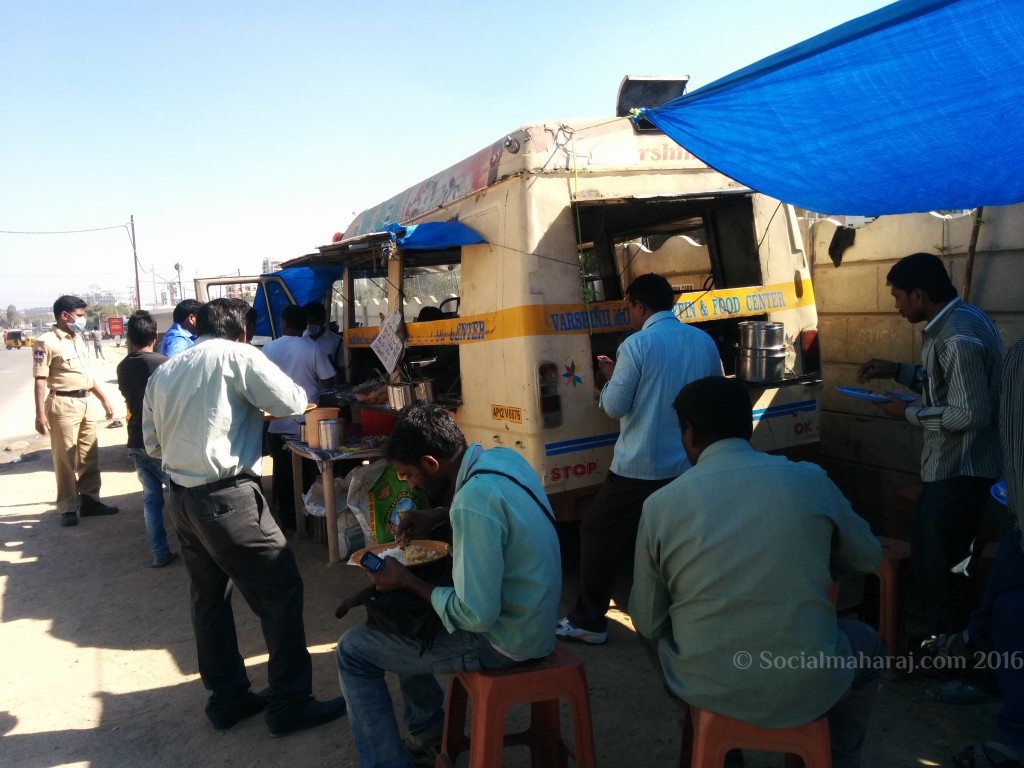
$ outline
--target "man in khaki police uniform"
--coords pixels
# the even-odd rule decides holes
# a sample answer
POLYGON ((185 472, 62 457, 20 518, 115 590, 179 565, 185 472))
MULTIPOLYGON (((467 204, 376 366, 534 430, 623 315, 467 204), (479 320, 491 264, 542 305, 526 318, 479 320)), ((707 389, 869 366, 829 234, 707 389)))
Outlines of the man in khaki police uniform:
POLYGON ((96 424, 90 413, 88 397, 91 391, 100 401, 108 419, 113 417, 113 410, 105 395, 86 370, 87 347, 82 335, 85 327, 85 301, 75 296, 63 295, 53 304, 55 325, 33 342, 33 368, 36 417, 35 428, 38 433, 50 436, 54 468, 57 482, 57 505, 63 527, 77 525, 78 517, 115 514, 119 509, 99 502, 100 480, 96 424))

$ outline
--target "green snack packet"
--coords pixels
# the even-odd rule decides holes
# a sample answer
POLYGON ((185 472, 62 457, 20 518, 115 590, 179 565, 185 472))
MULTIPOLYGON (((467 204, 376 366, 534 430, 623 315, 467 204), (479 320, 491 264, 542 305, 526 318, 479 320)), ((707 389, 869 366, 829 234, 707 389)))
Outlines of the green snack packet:
POLYGON ((373 543, 380 544, 394 541, 398 525, 405 512, 412 509, 426 509, 430 505, 423 491, 410 489, 406 481, 400 479, 394 467, 389 463, 371 488, 369 494, 369 518, 373 543))

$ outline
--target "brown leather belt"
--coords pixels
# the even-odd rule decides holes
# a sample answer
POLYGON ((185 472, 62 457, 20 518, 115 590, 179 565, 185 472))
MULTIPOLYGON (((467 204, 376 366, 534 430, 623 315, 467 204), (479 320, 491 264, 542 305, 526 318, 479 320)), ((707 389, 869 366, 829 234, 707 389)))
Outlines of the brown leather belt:
POLYGON ((57 396, 65 397, 84 398, 88 396, 90 390, 77 390, 73 391, 53 391, 53 394, 57 396))

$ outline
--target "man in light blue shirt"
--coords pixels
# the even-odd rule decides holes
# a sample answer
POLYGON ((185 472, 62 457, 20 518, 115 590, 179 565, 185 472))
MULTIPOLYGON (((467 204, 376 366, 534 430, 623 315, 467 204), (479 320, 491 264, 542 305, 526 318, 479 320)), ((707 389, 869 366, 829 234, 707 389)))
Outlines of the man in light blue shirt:
POLYGON ((175 307, 173 314, 173 323, 161 340, 159 353, 170 357, 194 345, 196 341, 196 330, 197 314, 202 304, 195 299, 185 299, 175 307))
POLYGON ((520 454, 505 448, 484 449, 478 444, 466 445, 465 438, 446 410, 430 403, 405 410, 387 444, 387 457, 412 488, 420 488, 436 501, 452 497, 450 508, 407 512, 398 530, 425 533, 447 520, 452 528, 453 586, 434 586, 388 556, 381 571, 367 573, 378 592, 405 588, 430 604, 444 625, 427 649, 419 641, 376 631, 363 624, 352 628, 340 638, 336 653, 342 689, 348 704, 350 728, 362 768, 412 768, 414 755, 428 754, 439 740, 444 720, 444 692, 434 675, 461 671, 498 670, 550 655, 555 644, 550 630, 556 619, 561 587, 561 562, 553 514, 538 476, 520 454), (384 673, 397 672, 404 701, 404 718, 409 734, 402 743, 384 673))
POLYGON ((599 406, 607 415, 620 420, 620 430, 608 476, 583 518, 580 530, 580 594, 572 610, 556 624, 557 636, 596 645, 607 641, 606 616, 618 576, 631 581, 634 542, 643 502, 649 495, 690 468, 679 439, 672 408, 673 399, 683 386, 696 379, 723 373, 721 361, 713 339, 703 331, 678 321, 673 311, 675 296, 666 278, 652 273, 637 277, 626 290, 633 326, 641 329, 619 345, 616 362, 599 357, 599 367, 608 380, 601 391, 599 406))

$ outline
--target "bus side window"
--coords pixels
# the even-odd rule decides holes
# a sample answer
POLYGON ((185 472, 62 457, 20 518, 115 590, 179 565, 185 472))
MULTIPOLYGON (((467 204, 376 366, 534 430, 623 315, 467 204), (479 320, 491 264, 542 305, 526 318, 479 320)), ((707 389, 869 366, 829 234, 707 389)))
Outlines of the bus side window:
POLYGON ((440 303, 439 308, 447 318, 455 318, 459 317, 460 302, 461 296, 451 296, 440 303))
POLYGON ((562 423, 562 412, 561 397, 559 393, 559 378, 557 364, 550 362, 542 362, 538 367, 538 379, 540 402, 540 408, 544 427, 559 427, 562 423))

